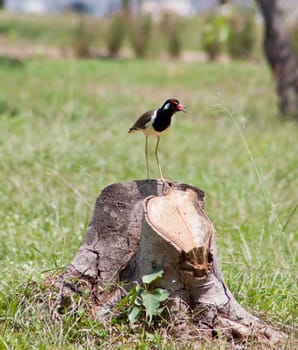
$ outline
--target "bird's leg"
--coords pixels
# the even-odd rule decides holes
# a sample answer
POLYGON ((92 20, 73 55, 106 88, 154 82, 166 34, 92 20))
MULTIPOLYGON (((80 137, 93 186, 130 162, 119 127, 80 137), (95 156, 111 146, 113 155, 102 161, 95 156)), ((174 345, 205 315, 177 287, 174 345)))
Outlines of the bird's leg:
POLYGON ((147 174, 147 179, 151 178, 150 177, 149 171, 148 156, 148 136, 146 136, 145 149, 146 164, 147 174))
POLYGON ((160 177, 163 181, 164 179, 161 168, 159 161, 158 154, 158 149, 160 140, 160 136, 157 136, 157 140, 155 150, 155 155, 159 170, 160 176, 160 177))

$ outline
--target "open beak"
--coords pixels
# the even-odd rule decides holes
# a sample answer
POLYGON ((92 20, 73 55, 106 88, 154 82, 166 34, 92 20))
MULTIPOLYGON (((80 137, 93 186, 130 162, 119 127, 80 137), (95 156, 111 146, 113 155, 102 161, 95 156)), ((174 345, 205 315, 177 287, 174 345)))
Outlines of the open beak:
POLYGON ((186 113, 187 111, 187 107, 183 106, 182 104, 178 104, 177 106, 177 110, 180 111, 182 111, 186 113))

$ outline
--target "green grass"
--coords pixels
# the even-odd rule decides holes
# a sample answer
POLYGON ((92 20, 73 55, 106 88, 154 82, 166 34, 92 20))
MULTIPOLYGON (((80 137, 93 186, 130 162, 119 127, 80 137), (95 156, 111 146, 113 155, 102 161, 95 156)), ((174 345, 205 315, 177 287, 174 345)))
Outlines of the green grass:
MULTIPOLYGON (((167 62, 132 60, 86 61, 53 61, 37 60, 14 64, 4 60, 0 62, 1 87, 0 104, 0 257, 1 271, 0 294, 0 349, 64 349, 95 348, 100 343, 102 347, 152 349, 192 348, 191 341, 184 343, 174 342, 164 333, 136 333, 129 338, 127 329, 122 328, 112 334, 112 327, 104 327, 85 316, 75 319, 66 316, 64 322, 54 322, 38 304, 46 288, 43 283, 48 271, 61 271, 71 260, 82 242, 95 200, 103 187, 115 182, 145 178, 144 135, 127 135, 127 130, 144 110, 160 105, 168 97, 177 97, 190 108, 187 115, 176 115, 171 131, 161 139, 160 159, 166 178, 192 184, 206 191, 207 199, 206 210, 216 228, 218 252, 226 281, 240 303, 275 326, 284 329, 294 340, 297 321, 297 226, 298 222, 297 197, 298 174, 297 159, 297 123, 279 118, 272 79, 266 67, 249 63, 211 64, 187 64, 167 62)), ((150 157, 151 173, 158 176, 153 154, 154 140, 150 140, 151 152, 150 157)))
MULTIPOLYGON (((9 13, 5 11, 0 11, 0 34, 6 36, 11 43, 17 43, 20 41, 26 41, 32 43, 44 45, 69 46, 72 42, 76 31, 80 22, 80 18, 77 16, 68 14, 51 16, 28 15, 24 14, 9 13)), ((89 24, 95 27, 98 22, 89 18, 89 24)))

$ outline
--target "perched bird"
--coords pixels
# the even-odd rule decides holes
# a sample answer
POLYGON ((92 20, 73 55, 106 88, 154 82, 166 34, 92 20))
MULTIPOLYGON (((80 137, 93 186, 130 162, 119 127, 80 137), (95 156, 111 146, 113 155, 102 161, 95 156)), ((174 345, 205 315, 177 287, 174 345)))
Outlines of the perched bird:
POLYGON ((145 149, 147 176, 149 179, 148 153, 148 136, 156 136, 157 140, 155 150, 155 155, 161 179, 163 179, 162 172, 158 157, 158 149, 160 140, 160 136, 170 127, 171 121, 172 116, 177 112, 181 111, 185 112, 187 111, 186 107, 181 104, 177 99, 171 98, 172 99, 167 99, 161 107, 157 109, 148 111, 143 114, 139 117, 135 123, 128 131, 128 133, 139 131, 143 131, 146 137, 145 149))

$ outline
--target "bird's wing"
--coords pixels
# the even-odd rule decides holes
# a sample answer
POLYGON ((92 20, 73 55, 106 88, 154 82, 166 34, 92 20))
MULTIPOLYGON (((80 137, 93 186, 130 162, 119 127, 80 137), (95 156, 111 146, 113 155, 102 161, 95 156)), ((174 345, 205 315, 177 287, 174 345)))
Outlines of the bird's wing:
POLYGON ((146 112, 139 117, 135 123, 129 130, 129 132, 131 131, 142 130, 146 128, 146 124, 151 120, 153 113, 154 115, 154 110, 151 110, 146 112))

